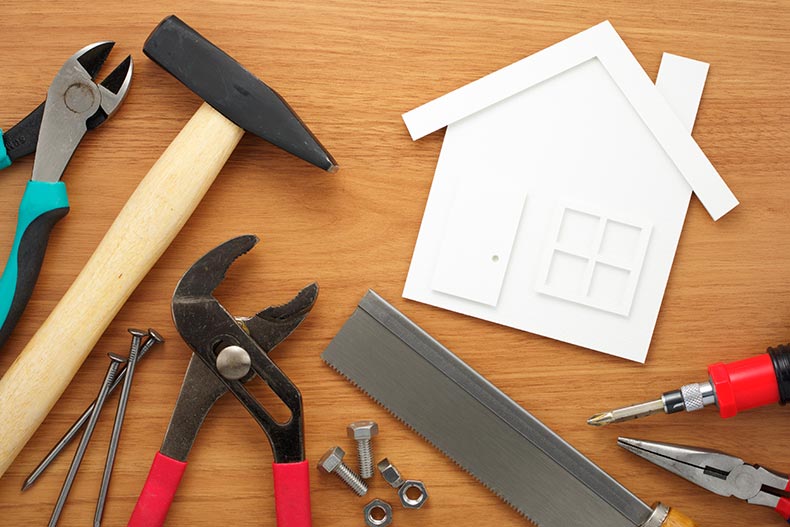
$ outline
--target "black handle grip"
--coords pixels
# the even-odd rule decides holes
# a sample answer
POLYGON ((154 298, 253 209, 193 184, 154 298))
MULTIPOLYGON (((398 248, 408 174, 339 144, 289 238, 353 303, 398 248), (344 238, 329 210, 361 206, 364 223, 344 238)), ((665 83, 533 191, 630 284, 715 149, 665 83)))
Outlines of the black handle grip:
POLYGON ((21 236, 16 254, 16 263, 17 271, 16 282, 9 310, 0 329, 0 348, 4 345, 20 318, 31 296, 40 272, 50 233, 55 224, 69 212, 69 207, 60 207, 45 212, 34 219, 25 229, 21 236))
POLYGON ((11 161, 15 161, 19 158, 35 152, 40 128, 44 110, 45 103, 42 103, 27 116, 5 133, 2 137, 7 154, 11 161))
POLYGON ((784 344, 773 348, 769 348, 768 352, 771 357, 776 375, 780 398, 780 404, 784 405, 790 402, 790 345, 784 344))

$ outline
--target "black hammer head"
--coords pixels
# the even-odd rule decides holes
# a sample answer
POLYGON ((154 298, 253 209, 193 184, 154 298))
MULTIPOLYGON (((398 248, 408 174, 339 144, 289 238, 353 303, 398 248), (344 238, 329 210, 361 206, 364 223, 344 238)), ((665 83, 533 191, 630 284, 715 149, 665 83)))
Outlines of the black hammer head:
POLYGON ((224 52, 174 15, 163 20, 151 34, 144 45, 144 53, 239 127, 262 138, 300 158, 330 172, 334 172, 339 168, 332 157, 282 97, 224 52))

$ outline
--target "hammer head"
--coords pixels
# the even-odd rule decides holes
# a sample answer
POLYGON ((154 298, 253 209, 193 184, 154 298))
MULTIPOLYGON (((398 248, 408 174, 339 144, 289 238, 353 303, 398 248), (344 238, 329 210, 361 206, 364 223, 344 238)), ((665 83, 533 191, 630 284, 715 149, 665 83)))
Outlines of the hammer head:
POLYGON ((161 22, 148 38, 143 49, 144 53, 239 127, 262 138, 300 158, 330 172, 334 172, 339 168, 332 157, 282 97, 224 52, 178 18, 174 14, 161 22))

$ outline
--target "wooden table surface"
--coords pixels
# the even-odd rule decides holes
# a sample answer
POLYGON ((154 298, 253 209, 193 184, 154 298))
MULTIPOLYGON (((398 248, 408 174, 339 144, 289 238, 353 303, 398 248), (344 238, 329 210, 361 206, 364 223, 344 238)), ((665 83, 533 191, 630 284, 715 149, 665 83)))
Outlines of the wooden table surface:
MULTIPOLYGON (((423 479, 431 492, 428 506, 416 512, 395 507, 395 526, 530 525, 520 516, 322 363, 318 357, 369 287, 375 290, 648 503, 660 500, 684 510, 703 526, 771 526, 782 522, 771 510, 712 495, 616 448, 618 434, 718 448, 782 471, 790 471, 790 455, 786 447, 790 410, 771 406, 722 421, 714 410, 654 418, 604 429, 589 428, 584 420, 594 412, 642 400, 685 383, 704 380, 708 363, 749 357, 790 338, 790 226, 788 160, 790 105, 790 7, 786 0, 491 2, 264 1, 249 0, 160 3, 129 0, 122 2, 4 2, 0 24, 0 125, 7 129, 40 102, 62 62, 80 47, 103 38, 117 40, 112 65, 131 52, 135 61, 134 83, 124 106, 103 128, 87 135, 65 174, 73 209, 54 230, 35 293, 14 334, 0 354, 0 373, 4 372, 71 283, 137 184, 201 101, 140 52, 146 36, 165 15, 176 13, 280 92, 343 166, 338 175, 327 175, 248 134, 192 218, 115 319, 59 403, 0 482, 0 525, 37 527, 47 522, 72 456, 72 446, 30 491, 19 492, 22 480, 96 394, 107 363, 106 352, 127 353, 129 327, 155 327, 169 340, 138 366, 106 511, 105 526, 125 525, 165 431, 190 353, 171 324, 170 296, 180 275, 202 254, 233 235, 256 232, 263 243, 236 264, 218 295, 234 313, 248 314, 273 303, 283 302, 311 280, 321 284, 320 299, 308 320, 276 351, 275 358, 304 393, 307 454, 313 462, 335 443, 352 450, 344 428, 352 420, 370 418, 381 424, 375 454, 392 458, 409 477, 423 479), (668 51, 712 63, 694 135, 742 204, 716 224, 693 199, 646 365, 640 365, 400 298, 443 135, 442 131, 412 143, 400 118, 401 113, 608 18, 653 78, 663 52, 668 51)), ((270 448, 262 432, 235 399, 226 396, 209 415, 191 454, 189 467, 169 515, 169 526, 274 525, 270 448)), ((93 515, 115 404, 113 397, 97 430, 59 525, 85 526, 93 515)), ((361 525, 364 500, 312 469, 313 516, 317 527, 361 525)), ((18 204, 33 162, 26 158, 0 175, 0 244, 10 248, 18 204)), ((377 479, 369 496, 397 502, 394 492, 377 479)))

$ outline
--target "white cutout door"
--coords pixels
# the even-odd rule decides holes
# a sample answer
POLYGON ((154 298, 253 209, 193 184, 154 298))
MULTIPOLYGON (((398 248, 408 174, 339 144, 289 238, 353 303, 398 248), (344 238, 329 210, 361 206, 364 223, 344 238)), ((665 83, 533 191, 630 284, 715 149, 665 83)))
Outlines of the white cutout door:
POLYGON ((498 302, 527 196, 527 191, 524 179, 500 174, 493 174, 487 178, 477 177, 467 178, 459 187, 453 200, 439 252, 431 284, 433 290, 494 307, 498 302))

